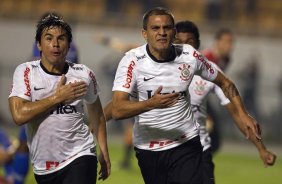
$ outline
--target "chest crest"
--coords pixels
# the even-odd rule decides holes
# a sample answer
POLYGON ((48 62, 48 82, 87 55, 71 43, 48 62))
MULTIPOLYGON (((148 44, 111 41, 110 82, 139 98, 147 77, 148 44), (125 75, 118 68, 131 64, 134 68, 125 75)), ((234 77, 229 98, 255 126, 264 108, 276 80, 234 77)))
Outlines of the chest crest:
POLYGON ((187 81, 190 80, 192 76, 190 70, 190 68, 191 66, 187 64, 183 64, 177 68, 181 71, 180 76, 180 77, 183 81, 187 81))

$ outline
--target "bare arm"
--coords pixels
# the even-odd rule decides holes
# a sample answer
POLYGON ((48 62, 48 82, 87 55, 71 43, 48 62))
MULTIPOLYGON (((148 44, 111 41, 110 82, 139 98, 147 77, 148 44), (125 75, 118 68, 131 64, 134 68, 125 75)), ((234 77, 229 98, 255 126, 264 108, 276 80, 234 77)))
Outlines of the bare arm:
POLYGON ((4 149, 0 148, 0 165, 4 164, 10 161, 11 159, 12 161, 13 156, 15 152, 16 151, 5 151, 4 149))
POLYGON ((93 104, 88 104, 87 106, 89 119, 89 123, 90 123, 95 135, 98 142, 99 148, 100 150, 99 161, 101 165, 101 169, 99 172, 100 176, 99 179, 106 179, 110 174, 111 165, 108 151, 107 138, 106 123, 103 111, 99 97, 98 98, 93 104))
POLYGON ((112 101, 113 100, 109 101, 104 109, 103 109, 105 116, 106 121, 108 121, 112 119, 112 101))
POLYGON ((112 114, 113 118, 118 119, 124 119, 132 117, 156 108, 166 108, 171 106, 175 104, 177 101, 179 97, 179 93, 166 94, 164 95, 160 94, 162 87, 159 87, 156 91, 153 97, 147 100, 143 101, 130 101, 128 93, 119 91, 115 91, 113 95, 112 106, 112 114))
POLYGON ((9 100, 9 104, 11 113, 14 120, 17 125, 22 125, 33 119, 37 118, 37 117, 46 113, 52 108, 60 103, 64 102, 68 103, 73 101, 78 98, 86 94, 87 87, 85 83, 83 82, 78 82, 72 83, 65 85, 66 77, 63 75, 56 91, 55 94, 52 95, 44 99, 37 101, 33 102, 23 99, 19 97, 10 97, 9 100))
POLYGON ((237 113, 236 109, 233 105, 233 104, 230 103, 226 105, 225 106, 233 118, 237 126, 243 134, 245 134, 249 139, 256 147, 263 162, 265 166, 270 166, 274 165, 276 159, 276 155, 269 151, 267 149, 263 143, 263 141, 258 139, 257 138, 252 132, 247 134, 245 133, 249 131, 244 125, 244 123, 242 123, 238 113, 237 113))
MULTIPOLYGON (((221 72, 219 71, 217 76, 215 80, 213 82, 219 86, 222 90, 226 97, 230 100, 239 116, 242 122, 244 122, 246 127, 251 129, 258 139, 260 139, 260 130, 258 125, 255 119, 248 114, 243 103, 238 90, 237 89, 234 83, 229 79, 221 72)), ((246 131, 246 135, 248 135, 248 131, 246 131)))

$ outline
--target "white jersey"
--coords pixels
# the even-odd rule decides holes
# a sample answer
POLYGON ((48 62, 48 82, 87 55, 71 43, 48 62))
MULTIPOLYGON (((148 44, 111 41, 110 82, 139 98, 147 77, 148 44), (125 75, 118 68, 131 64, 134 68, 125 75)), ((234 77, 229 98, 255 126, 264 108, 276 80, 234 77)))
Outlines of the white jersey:
POLYGON ((190 103, 190 96, 188 92, 188 87, 193 77, 196 72, 208 80, 214 80, 217 75, 217 70, 211 66, 207 60, 197 51, 189 45, 175 45, 173 50, 174 52, 173 57, 166 61, 159 62, 150 54, 146 45, 128 51, 119 64, 116 74, 113 89, 113 91, 122 91, 131 94, 135 91, 137 91, 137 100, 142 101, 147 100, 152 97, 159 86, 163 86, 161 93, 163 94, 179 92, 181 96, 176 104, 169 108, 155 109, 140 114, 135 117, 135 122, 133 132, 133 145, 141 149, 156 151, 165 150, 175 147, 193 138, 199 134, 198 124, 194 120, 190 103))
MULTIPOLYGON (((42 116, 27 123, 27 129, 28 145, 34 172, 39 175, 52 173, 64 167, 77 158, 83 155, 95 155, 96 146, 94 142, 93 137, 84 121, 83 101, 90 104, 95 102, 98 96, 99 88, 93 72, 87 66, 80 64, 67 63, 64 72, 67 80, 66 83, 77 81, 84 81, 88 84, 87 94, 81 98, 69 104, 60 104, 42 116)), ((60 75, 53 74, 48 72, 41 63, 40 60, 20 64, 16 69, 13 78, 13 85, 10 97, 16 96, 32 102, 46 98, 55 93, 58 83, 62 79, 60 75)))
POLYGON ((211 139, 206 129, 207 109, 207 97, 210 92, 214 92, 220 101, 221 105, 225 105, 229 103, 230 103, 229 99, 226 97, 220 87, 219 87, 215 84, 206 80, 205 80, 199 76, 195 75, 189 87, 189 92, 191 96, 191 101, 193 113, 195 118, 200 125, 200 135, 201 143, 204 148, 203 149, 204 151, 208 149, 211 145, 211 139))

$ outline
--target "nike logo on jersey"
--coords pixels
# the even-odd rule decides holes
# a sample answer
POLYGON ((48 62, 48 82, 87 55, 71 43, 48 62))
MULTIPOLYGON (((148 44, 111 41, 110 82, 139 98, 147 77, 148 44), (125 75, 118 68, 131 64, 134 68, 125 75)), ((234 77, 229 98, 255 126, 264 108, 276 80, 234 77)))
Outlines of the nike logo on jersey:
POLYGON ((44 89, 46 88, 40 88, 34 87, 34 89, 35 91, 44 89))
POLYGON ((148 81, 156 77, 145 78, 144 76, 144 81, 148 81))

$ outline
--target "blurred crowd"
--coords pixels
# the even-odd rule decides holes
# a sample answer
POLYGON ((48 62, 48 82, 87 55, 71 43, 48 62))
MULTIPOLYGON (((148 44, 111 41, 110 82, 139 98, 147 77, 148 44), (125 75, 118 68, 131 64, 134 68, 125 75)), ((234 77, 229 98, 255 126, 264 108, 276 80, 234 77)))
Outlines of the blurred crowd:
POLYGON ((239 0, 235 1, 231 0, 200 0, 196 1, 190 0, 135 0, 128 1, 124 0, 82 0, 78 1, 72 0, 26 0, 22 1, 18 0, 2 0, 0 3, 0 18, 32 19, 36 19, 43 12, 52 9, 59 11, 64 15, 73 21, 77 21, 81 22, 111 25, 132 26, 140 26, 140 21, 141 15, 147 10, 153 7, 159 6, 166 7, 172 10, 175 14, 176 19, 182 20, 187 18, 196 22, 200 25, 208 26, 209 29, 214 30, 218 22, 225 22, 232 25, 236 29, 249 34, 267 34, 272 36, 281 34, 282 26, 277 21, 282 18, 282 4, 280 0, 239 0))

